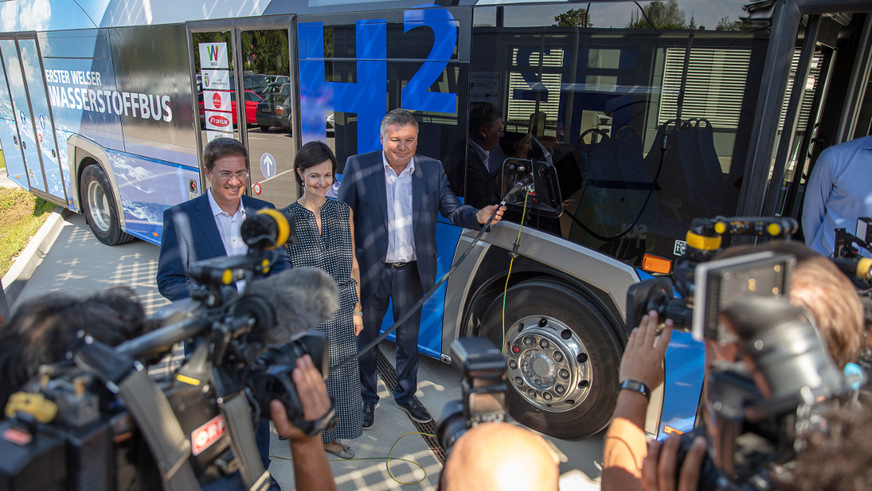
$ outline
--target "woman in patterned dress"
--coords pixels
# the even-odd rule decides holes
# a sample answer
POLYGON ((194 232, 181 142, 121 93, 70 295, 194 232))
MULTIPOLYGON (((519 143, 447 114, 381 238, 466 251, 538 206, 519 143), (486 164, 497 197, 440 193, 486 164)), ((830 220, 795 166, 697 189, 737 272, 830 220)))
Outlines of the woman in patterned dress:
MULTIPOLYGON (((293 214, 297 238, 296 244, 287 246, 293 267, 306 266, 318 267, 332 276, 339 289, 340 308, 332 319, 315 328, 328 334, 330 367, 335 366, 357 353, 357 337, 363 328, 363 316, 359 299, 359 269, 355 254, 353 221, 350 207, 343 202, 327 198, 327 194, 334 182, 336 159, 329 147, 319 140, 305 144, 296 156, 294 166, 296 181, 304 190, 302 197, 282 210, 293 214)), ((356 360, 328 377, 326 383, 329 395, 335 402, 338 424, 334 429, 322 433, 326 451, 345 459, 353 458, 354 452, 339 439, 355 439, 362 434, 361 411, 361 396, 358 365, 356 360)))

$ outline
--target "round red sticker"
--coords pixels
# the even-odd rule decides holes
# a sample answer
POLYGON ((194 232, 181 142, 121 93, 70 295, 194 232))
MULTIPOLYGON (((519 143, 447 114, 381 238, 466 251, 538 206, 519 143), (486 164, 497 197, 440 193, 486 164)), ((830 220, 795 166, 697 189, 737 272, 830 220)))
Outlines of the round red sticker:
POLYGON ((221 108, 222 104, 222 98, 220 93, 219 92, 215 92, 213 96, 213 104, 216 109, 221 108))
POLYGON ((259 183, 255 183, 253 186, 253 191, 254 189, 255 194, 260 195, 261 193, 261 187, 259 183))

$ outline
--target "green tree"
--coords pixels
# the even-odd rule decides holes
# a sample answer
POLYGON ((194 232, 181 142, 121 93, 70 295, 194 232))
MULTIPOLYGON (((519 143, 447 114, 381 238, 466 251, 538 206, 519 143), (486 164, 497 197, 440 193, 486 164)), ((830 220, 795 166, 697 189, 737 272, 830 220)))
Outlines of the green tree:
POLYGON ((679 8, 677 0, 668 0, 664 2, 655 1, 642 8, 644 14, 635 11, 631 16, 631 20, 627 27, 638 29, 648 29, 652 28, 661 29, 684 29, 688 27, 685 21, 685 12, 679 8))
POLYGON ((557 15, 554 19, 557 26, 570 27, 592 27, 587 9, 580 8, 578 9, 572 9, 562 14, 557 15))
POLYGON ((731 21, 726 15, 719 20, 717 25, 715 28, 716 31, 739 31, 744 29, 744 23, 739 20, 731 21))

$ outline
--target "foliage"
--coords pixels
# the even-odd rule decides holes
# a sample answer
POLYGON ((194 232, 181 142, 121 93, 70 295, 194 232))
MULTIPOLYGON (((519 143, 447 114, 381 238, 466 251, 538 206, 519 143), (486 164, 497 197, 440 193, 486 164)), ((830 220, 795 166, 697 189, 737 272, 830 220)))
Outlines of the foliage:
POLYGON ((592 27, 587 9, 580 8, 578 9, 571 9, 564 13, 557 15, 554 19, 557 26, 568 27, 592 27))
POLYGON ((685 20, 685 12, 679 8, 677 0, 667 0, 666 2, 654 1, 642 8, 644 14, 635 12, 631 15, 631 20, 627 27, 638 29, 651 29, 652 27, 658 29, 684 29, 689 27, 685 20))
POLYGON ((747 27, 744 22, 740 20, 730 21, 728 17, 724 16, 719 20, 717 25, 715 28, 716 31, 739 31, 744 29, 747 27))
POLYGON ((262 74, 268 74, 289 75, 289 52, 287 34, 287 30, 257 30, 255 31, 243 31, 241 35, 241 42, 245 56, 244 66, 245 70, 251 70, 255 73, 262 74))
POLYGON ((39 198, 19 188, 0 188, 0 275, 4 275, 10 268, 18 254, 23 250, 29 240, 48 218, 55 205, 39 198))

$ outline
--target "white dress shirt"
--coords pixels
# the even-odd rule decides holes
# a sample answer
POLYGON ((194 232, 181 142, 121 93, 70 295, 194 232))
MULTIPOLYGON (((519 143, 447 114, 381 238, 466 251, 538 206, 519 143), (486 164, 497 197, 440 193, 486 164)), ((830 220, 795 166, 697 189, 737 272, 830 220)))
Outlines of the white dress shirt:
MULTIPOLYGON (((241 198, 237 211, 232 215, 222 210, 215 200, 211 192, 211 187, 207 192, 209 204, 225 250, 228 256, 242 255, 248 253, 248 247, 241 238, 241 226, 246 217, 245 209, 242 205, 241 198)), ((235 285, 238 291, 242 292, 245 288, 246 280, 238 280, 235 285)))
POLYGON ((404 170, 398 175, 389 164, 382 153, 385 172, 386 198, 388 217, 388 246, 385 262, 391 263, 415 261, 417 257, 414 242, 412 181, 412 175, 415 169, 414 157, 404 170))

